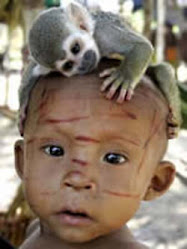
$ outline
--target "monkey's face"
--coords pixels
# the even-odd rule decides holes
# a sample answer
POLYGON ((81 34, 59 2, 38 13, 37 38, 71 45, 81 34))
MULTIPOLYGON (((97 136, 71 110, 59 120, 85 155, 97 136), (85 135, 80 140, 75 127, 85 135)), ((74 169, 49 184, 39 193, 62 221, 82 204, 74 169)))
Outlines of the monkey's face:
POLYGON ((80 74, 85 74, 92 71, 97 65, 99 61, 100 57, 99 50, 93 38, 89 33, 82 31, 83 32, 78 32, 75 34, 71 34, 63 43, 62 48, 65 53, 65 57, 61 60, 56 61, 56 68, 66 76, 69 77, 73 75, 80 74))

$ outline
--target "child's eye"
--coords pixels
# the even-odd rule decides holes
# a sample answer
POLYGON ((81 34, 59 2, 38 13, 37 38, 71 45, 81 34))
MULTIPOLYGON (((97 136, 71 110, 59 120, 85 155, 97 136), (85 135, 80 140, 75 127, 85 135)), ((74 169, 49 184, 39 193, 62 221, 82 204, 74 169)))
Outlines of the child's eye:
POLYGON ((127 160, 126 156, 122 155, 123 154, 113 153, 107 153, 104 157, 104 161, 111 164, 122 164, 126 162, 127 160))
POLYGON ((64 149, 62 147, 53 145, 48 145, 44 147, 43 148, 44 152, 49 155, 55 157, 60 157, 64 155, 64 149))

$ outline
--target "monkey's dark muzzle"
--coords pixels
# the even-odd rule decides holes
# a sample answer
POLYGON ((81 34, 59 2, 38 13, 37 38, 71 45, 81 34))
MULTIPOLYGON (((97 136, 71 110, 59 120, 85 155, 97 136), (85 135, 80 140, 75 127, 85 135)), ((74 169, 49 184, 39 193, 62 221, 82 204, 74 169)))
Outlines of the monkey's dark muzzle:
POLYGON ((97 56, 95 52, 96 51, 90 50, 89 50, 84 54, 81 65, 78 69, 80 74, 85 74, 92 71, 96 66, 97 62, 97 56))

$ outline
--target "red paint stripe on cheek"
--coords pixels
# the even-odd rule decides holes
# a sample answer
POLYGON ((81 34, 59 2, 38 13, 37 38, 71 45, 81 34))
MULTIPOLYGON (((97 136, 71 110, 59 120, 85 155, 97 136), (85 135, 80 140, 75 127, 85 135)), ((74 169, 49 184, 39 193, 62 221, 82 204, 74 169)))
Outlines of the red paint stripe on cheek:
POLYGON ((39 193, 43 196, 51 196, 56 194, 56 192, 44 191, 45 192, 41 192, 39 193))
POLYGON ((72 159, 72 162, 76 163, 82 166, 87 166, 89 164, 87 162, 79 159, 72 159))
POLYGON ((131 198, 136 199, 140 198, 140 195, 138 194, 122 193, 116 192, 108 190, 104 190, 104 192, 110 195, 112 195, 118 197, 131 198))

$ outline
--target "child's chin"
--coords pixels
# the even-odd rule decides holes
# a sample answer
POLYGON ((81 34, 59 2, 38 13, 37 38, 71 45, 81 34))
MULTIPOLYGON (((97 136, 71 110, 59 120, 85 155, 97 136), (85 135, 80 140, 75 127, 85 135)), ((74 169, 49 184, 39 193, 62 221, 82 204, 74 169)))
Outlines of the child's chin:
POLYGON ((98 234, 80 233, 75 233, 74 232, 70 233, 61 235, 61 239, 67 242, 68 243, 85 243, 95 239, 101 236, 98 234))

